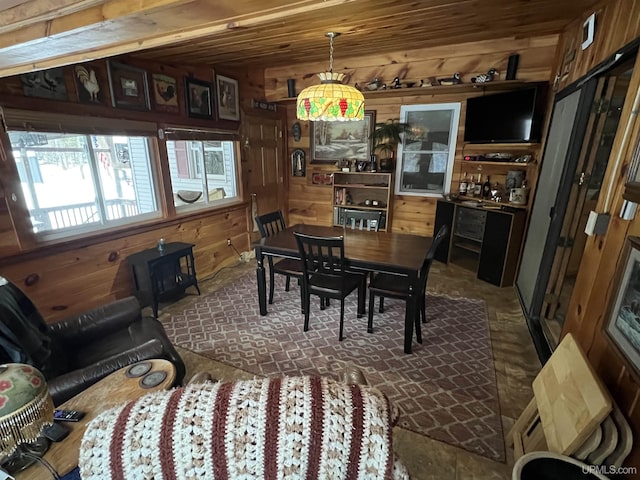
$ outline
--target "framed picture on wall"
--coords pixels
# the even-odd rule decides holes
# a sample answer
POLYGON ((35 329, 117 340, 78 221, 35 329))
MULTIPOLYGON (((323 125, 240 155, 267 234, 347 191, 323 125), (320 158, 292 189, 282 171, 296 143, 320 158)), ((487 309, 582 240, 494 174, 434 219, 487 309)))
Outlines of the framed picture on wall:
POLYGON ((109 84, 113 107, 147 111, 150 110, 150 102, 147 81, 147 73, 142 69, 115 62, 108 61, 108 68, 109 84))
POLYGON ((626 243, 614 281, 615 288, 605 320, 604 328, 607 335, 618 351, 628 362, 633 371, 640 376, 640 237, 627 237, 626 243))
POLYGON ((238 81, 234 79, 221 75, 216 75, 216 91, 218 106, 218 118, 223 119, 239 121, 240 119, 238 88, 238 81))
POLYGON ((154 102, 156 110, 176 113, 179 111, 177 86, 176 78, 163 74, 152 74, 152 85, 154 102))
POLYGON ((64 69, 61 67, 41 71, 26 73, 19 76, 23 87, 23 92, 25 96, 65 101, 68 99, 64 75, 64 69))
POLYGON ((364 161, 369 162, 372 151, 372 136, 375 123, 375 110, 366 110, 362 121, 335 122, 315 121, 310 123, 310 163, 334 163, 342 159, 350 160, 354 159, 358 162, 364 161))
POLYGON ((186 78, 185 81, 186 103, 188 116, 196 118, 212 119, 214 118, 212 101, 212 84, 209 82, 199 80, 192 78, 186 78))
POLYGON ((96 62, 94 63, 87 63, 73 66, 72 70, 75 83, 77 98, 80 103, 93 104, 97 104, 108 105, 108 89, 106 85, 107 74, 104 70, 104 66, 96 62))

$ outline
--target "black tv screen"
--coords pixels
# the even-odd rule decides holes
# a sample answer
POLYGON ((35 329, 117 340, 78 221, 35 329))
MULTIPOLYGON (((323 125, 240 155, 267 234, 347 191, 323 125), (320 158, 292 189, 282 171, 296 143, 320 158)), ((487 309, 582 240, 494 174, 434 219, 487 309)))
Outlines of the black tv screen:
POLYGON ((464 140, 471 143, 496 143, 537 142, 541 140, 542 121, 544 105, 544 92, 542 86, 534 86, 517 90, 467 99, 464 140))

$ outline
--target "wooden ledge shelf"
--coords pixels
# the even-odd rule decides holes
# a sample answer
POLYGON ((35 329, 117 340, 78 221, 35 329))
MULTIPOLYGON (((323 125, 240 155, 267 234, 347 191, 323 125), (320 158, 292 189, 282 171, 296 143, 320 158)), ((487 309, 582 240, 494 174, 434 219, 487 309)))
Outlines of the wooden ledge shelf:
MULTIPOLYGON (((386 97, 394 97, 416 95, 433 95, 454 94, 458 93, 463 94, 467 93, 495 91, 516 89, 531 84, 540 82, 527 82, 516 80, 505 80, 477 84, 475 83, 465 83, 454 85, 437 85, 426 87, 415 86, 410 88, 388 88, 384 90, 377 90, 373 91, 363 90, 362 92, 365 98, 386 97)), ((297 97, 291 97, 273 100, 280 104, 295 103, 297 97)))

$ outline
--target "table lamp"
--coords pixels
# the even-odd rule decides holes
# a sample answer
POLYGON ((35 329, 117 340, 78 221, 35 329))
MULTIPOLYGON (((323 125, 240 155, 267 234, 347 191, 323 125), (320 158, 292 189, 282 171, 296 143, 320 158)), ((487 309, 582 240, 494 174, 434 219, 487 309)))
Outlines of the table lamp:
POLYGON ((5 471, 16 472, 35 462, 33 456, 40 457, 48 450, 49 443, 47 439, 41 436, 42 430, 45 425, 53 423, 54 407, 44 376, 40 371, 30 365, 15 363, 0 365, 0 464, 5 471))

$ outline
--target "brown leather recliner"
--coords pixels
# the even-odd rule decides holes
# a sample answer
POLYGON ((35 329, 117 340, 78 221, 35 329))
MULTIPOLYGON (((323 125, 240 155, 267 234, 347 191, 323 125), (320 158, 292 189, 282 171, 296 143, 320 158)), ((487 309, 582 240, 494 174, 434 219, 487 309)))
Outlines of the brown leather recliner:
POLYGON ((176 384, 181 384, 185 373, 184 363, 169 340, 161 323, 151 317, 143 317, 137 298, 130 297, 115 301, 77 316, 52 324, 47 324, 31 301, 20 289, 0 275, 0 363, 26 363, 34 366, 44 373, 55 405, 59 405, 111 373, 123 367, 146 359, 163 358, 172 362, 176 368, 176 384))

